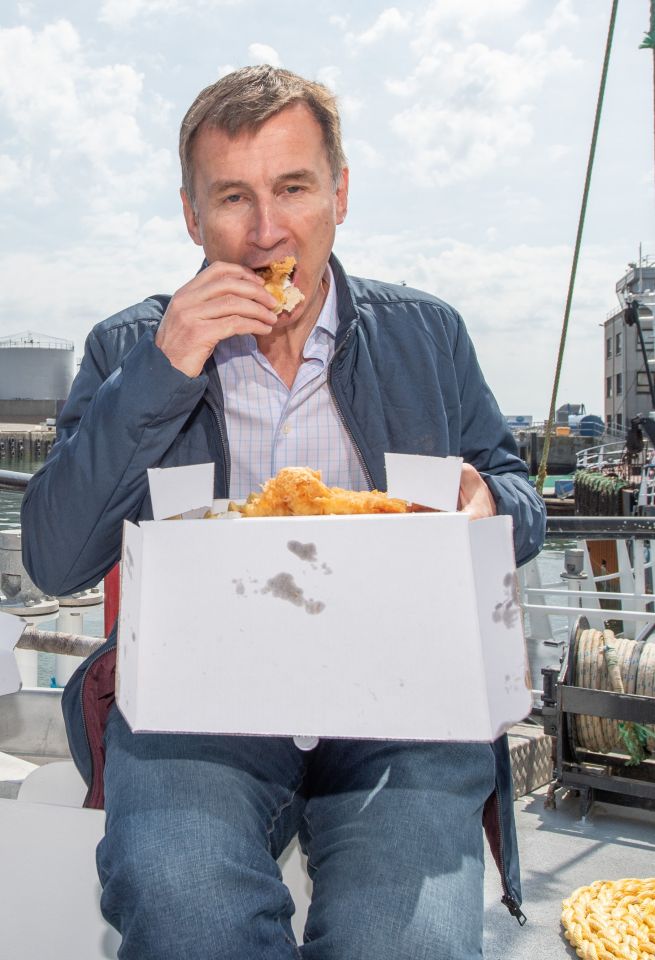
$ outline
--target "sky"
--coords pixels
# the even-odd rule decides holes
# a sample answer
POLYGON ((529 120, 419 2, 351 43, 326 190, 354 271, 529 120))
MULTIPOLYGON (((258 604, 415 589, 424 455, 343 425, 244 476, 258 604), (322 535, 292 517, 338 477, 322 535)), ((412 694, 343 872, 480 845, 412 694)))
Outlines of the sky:
MULTIPOLYGON (((464 316, 487 379, 505 415, 546 416, 549 407, 611 4, 610 0, 409 0, 396 6, 374 0, 326 0, 321 4, 240 0, 2 0, 0 24, 0 336, 29 331, 74 340, 79 355, 92 325, 152 293, 172 293, 195 274, 203 256, 187 235, 181 212, 176 138, 182 116, 199 90, 234 68, 253 63, 280 65, 327 84, 338 96, 351 175, 349 214, 337 233, 335 251, 349 273, 418 287, 451 302, 464 316)), ((649 0, 621 0, 558 401, 585 404, 588 412, 603 414, 603 320, 616 305, 615 284, 640 251, 655 258, 653 167, 653 53, 638 47, 648 27, 649 0)))

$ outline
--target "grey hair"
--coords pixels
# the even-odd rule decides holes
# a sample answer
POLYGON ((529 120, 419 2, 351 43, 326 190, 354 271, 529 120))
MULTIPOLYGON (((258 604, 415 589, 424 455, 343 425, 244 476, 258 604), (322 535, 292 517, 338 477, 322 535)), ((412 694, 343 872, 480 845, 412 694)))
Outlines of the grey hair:
POLYGON ((179 150, 182 173, 182 186, 191 203, 195 206, 195 197, 193 171, 193 151, 195 139, 203 125, 225 131, 230 136, 235 136, 243 131, 256 131, 269 119, 287 107, 299 103, 305 104, 320 125, 335 189, 338 185, 343 170, 347 163, 342 144, 340 120, 335 96, 323 84, 305 79, 290 71, 268 65, 245 67, 232 72, 201 91, 185 115, 180 128, 179 150))

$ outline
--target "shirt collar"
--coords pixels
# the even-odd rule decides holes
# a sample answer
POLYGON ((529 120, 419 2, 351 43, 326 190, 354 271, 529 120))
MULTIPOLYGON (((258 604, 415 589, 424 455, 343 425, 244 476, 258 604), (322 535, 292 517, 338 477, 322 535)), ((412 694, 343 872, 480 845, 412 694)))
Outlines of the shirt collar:
POLYGON ((326 276, 329 285, 326 298, 320 313, 317 319, 314 330, 320 329, 326 332, 333 338, 335 338, 338 325, 338 316, 336 287, 334 275, 329 262, 326 267, 326 276))

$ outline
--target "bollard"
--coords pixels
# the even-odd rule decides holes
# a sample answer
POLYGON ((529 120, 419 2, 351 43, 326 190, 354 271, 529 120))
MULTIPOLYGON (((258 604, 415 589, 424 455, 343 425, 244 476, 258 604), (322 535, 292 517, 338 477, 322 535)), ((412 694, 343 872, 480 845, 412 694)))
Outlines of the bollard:
POLYGON ((33 583, 22 564, 21 545, 21 531, 16 529, 0 530, 0 610, 22 616, 32 616, 56 613, 59 607, 58 600, 47 596, 33 583))

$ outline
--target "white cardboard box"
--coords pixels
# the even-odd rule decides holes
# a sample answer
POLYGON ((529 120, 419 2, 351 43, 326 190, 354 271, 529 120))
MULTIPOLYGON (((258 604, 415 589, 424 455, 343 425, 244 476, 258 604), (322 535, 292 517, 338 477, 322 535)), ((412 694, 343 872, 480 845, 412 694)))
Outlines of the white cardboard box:
POLYGON ((511 518, 501 516, 473 522, 458 512, 393 515, 155 521, 125 524, 118 650, 118 705, 134 731, 151 731, 448 740, 491 740, 530 712, 531 699, 521 615, 516 592, 511 518))

